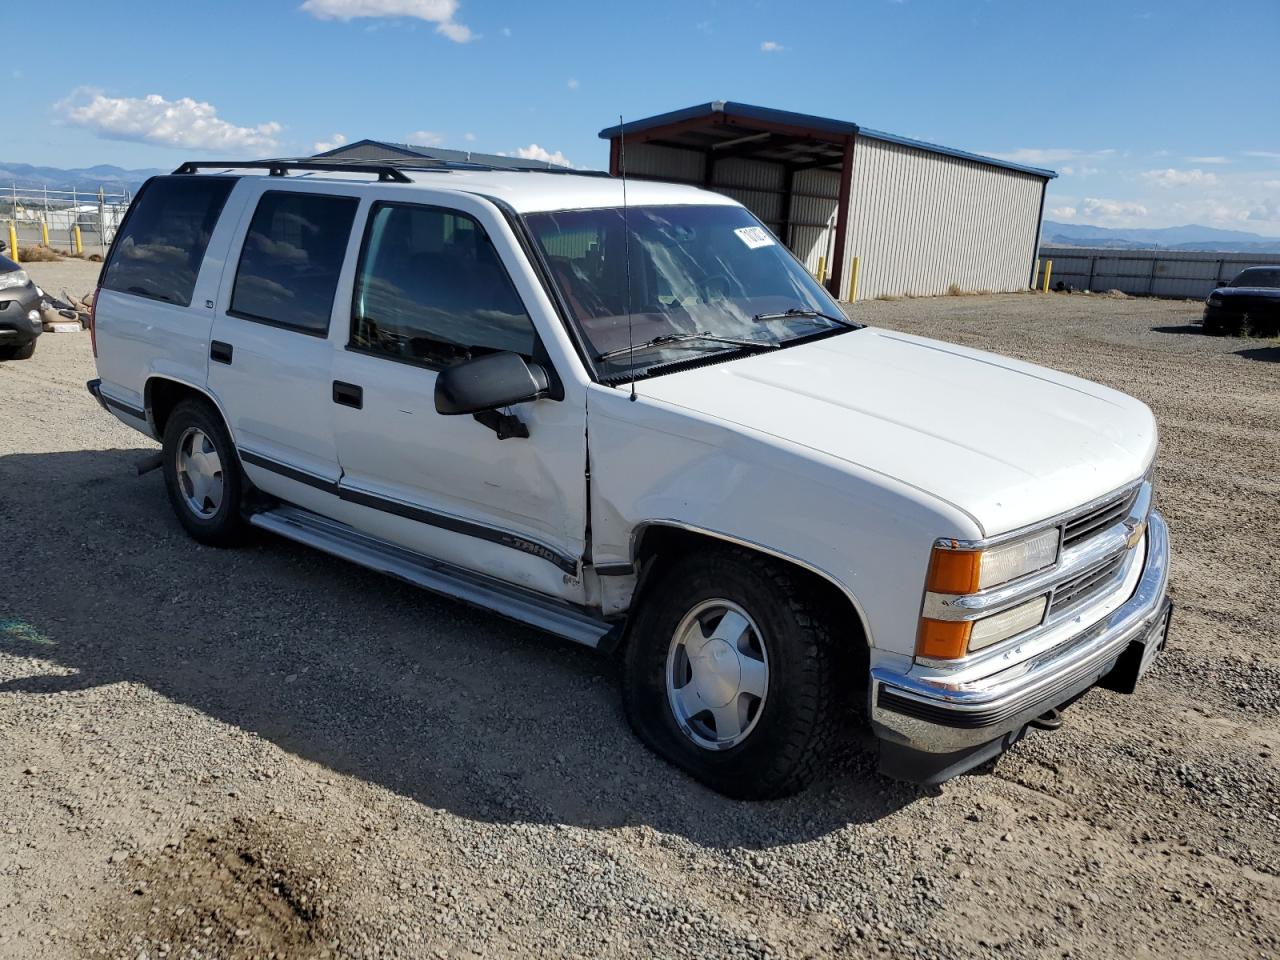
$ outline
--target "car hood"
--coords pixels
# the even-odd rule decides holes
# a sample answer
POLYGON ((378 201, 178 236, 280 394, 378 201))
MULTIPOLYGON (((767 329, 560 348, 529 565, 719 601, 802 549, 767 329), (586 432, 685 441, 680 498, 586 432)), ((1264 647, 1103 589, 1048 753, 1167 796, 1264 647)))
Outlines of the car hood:
POLYGON ((1215 289, 1210 296, 1227 298, 1242 297, 1280 299, 1280 288, 1268 287, 1227 287, 1215 289))
POLYGON ((1150 409, 1134 398, 1094 383, 1009 358, 885 330, 866 328, 794 347, 653 378, 641 384, 643 395, 768 435, 779 442, 812 450, 894 479, 946 501, 971 516, 984 535, 994 535, 1068 511, 1142 476, 1154 457, 1158 433, 1150 409))

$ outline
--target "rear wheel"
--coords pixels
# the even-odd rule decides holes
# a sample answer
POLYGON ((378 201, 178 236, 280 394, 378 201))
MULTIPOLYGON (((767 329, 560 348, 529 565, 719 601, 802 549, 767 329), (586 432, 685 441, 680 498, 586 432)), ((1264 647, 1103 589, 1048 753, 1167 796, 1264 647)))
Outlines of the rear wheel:
POLYGON ((166 485, 171 504, 179 520, 190 535, 200 542, 221 546, 232 545, 242 538, 244 526, 240 511, 243 483, 235 451, 221 418, 205 401, 187 400, 179 404, 170 414, 165 427, 163 447, 163 462, 166 485))
POLYGON ((838 723, 832 645, 824 610, 803 580, 784 565, 744 551, 717 549, 682 557, 657 576, 644 593, 625 656, 624 703, 629 721, 642 740, 665 758, 718 791, 742 799, 762 799, 787 795, 803 788, 824 768, 838 723))

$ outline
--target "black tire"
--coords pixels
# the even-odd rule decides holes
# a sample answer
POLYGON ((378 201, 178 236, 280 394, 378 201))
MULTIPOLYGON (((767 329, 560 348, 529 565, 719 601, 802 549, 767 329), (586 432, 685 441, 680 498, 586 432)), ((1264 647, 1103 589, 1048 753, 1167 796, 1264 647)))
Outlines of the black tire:
POLYGON ((244 540, 245 526, 241 512, 244 482, 236 451, 220 415, 207 401, 191 399, 180 402, 171 413, 165 427, 163 442, 163 469, 166 487, 172 508, 187 533, 199 542, 215 546, 232 546, 244 540), (197 430, 209 440, 221 467, 221 494, 219 503, 209 516, 201 516, 190 503, 179 473, 180 445, 191 429, 197 430))
POLYGON ((835 673, 837 659, 828 627, 829 614, 802 578, 783 564, 743 550, 724 548, 684 555, 665 568, 646 586, 624 655, 623 698, 627 718, 641 740, 670 762, 717 791, 735 798, 757 800, 785 796, 803 789, 822 771, 835 743, 840 712, 835 673), (725 749, 714 750, 698 744, 681 726, 667 694, 668 656, 678 628, 690 612, 712 599, 728 601, 740 607, 758 627, 768 660, 767 693, 744 740, 725 749))
POLYGON ((23 360, 30 359, 34 354, 37 341, 33 340, 28 343, 18 346, 10 346, 0 347, 0 360, 23 360))

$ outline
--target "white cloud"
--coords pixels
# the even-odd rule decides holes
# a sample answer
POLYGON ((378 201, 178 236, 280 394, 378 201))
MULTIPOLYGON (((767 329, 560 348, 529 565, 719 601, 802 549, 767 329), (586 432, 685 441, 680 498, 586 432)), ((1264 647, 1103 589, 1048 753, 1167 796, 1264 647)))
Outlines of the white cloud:
POLYGON ((500 33, 505 37, 509 37, 513 34, 510 27, 502 27, 500 33))
POLYGON ((1265 159, 1280 160, 1280 152, 1261 150, 1243 151, 1245 156, 1265 159))
POLYGON ((1082 212, 1087 217, 1107 219, 1113 219, 1139 217, 1145 217, 1149 214, 1147 208, 1139 203, 1131 201, 1124 201, 1096 198, 1085 198, 1082 205, 1082 212))
POLYGON ((516 156, 523 159, 537 160, 568 167, 573 167, 572 163, 558 150, 553 153, 533 142, 527 147, 518 148, 515 152, 516 156))
POLYGON ((1241 219, 1249 221, 1259 221, 1269 223, 1280 222, 1280 199, 1268 199, 1260 202, 1249 209, 1241 219))
POLYGON ((470 28, 455 21, 458 5, 457 0, 305 0, 300 9, 319 19, 333 19, 345 21, 360 18, 413 18, 436 24, 436 31, 456 43, 465 43, 474 38, 470 28))
POLYGON ((477 139, 476 135, 472 132, 468 132, 464 134, 464 140, 469 142, 473 142, 477 139))
POLYGON ((98 91, 82 89, 54 105, 55 111, 64 122, 89 129, 103 138, 156 144, 200 150, 236 152, 274 149, 278 144, 277 137, 283 126, 273 121, 251 126, 238 126, 220 118, 213 104, 186 98, 170 101, 154 93, 142 98, 108 97, 98 91))
POLYGON ((783 45, 771 40, 760 43, 760 50, 767 53, 776 52, 780 52, 786 49, 783 45))
POLYGON ((1070 220, 1076 216, 1077 210, 1074 206, 1063 206, 1050 208, 1046 211, 1052 219, 1059 220, 1070 220))
POLYGON ((411 145, 422 146, 437 146, 443 143, 444 139, 443 135, 429 130, 418 130, 407 135, 406 142, 411 145))
POLYGON ((1182 170, 1168 169, 1149 170, 1142 173, 1143 178, 1156 185, 1163 188, 1168 188, 1188 186, 1210 186, 1218 183, 1216 174, 1198 169, 1182 170))
POLYGON ((1090 176, 1101 172, 1100 167, 1087 165, 1089 161, 1096 162, 1113 158, 1117 151, 1112 148, 1093 150, 1070 148, 1018 148, 1011 151, 988 151, 988 155, 1015 163, 1045 168, 1060 166, 1059 172, 1065 175, 1090 176))
POLYGON ((1222 164, 1226 164, 1230 162, 1228 158, 1224 156, 1199 156, 1197 157, 1185 157, 1186 161, 1197 164, 1208 164, 1213 165, 1222 164))
POLYGON ((449 39, 457 43, 466 43, 475 38, 469 27, 455 22, 445 22, 437 25, 436 32, 445 36, 449 39))
POLYGON ((323 153, 328 152, 344 145, 349 141, 343 133, 335 133, 326 141, 318 141, 312 144, 314 153, 323 153))
POLYGON ((577 90, 579 87, 579 82, 576 78, 572 78, 567 81, 567 85, 569 89, 573 90, 577 90))

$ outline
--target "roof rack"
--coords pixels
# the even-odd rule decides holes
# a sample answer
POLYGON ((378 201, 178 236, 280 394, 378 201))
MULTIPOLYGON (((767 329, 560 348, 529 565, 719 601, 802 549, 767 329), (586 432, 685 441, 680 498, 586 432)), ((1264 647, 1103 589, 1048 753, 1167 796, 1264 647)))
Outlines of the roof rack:
POLYGON ((284 158, 253 161, 187 161, 172 172, 176 175, 195 174, 200 170, 235 169, 267 169, 270 176, 286 176, 291 170, 377 174, 379 182, 412 183, 412 179, 403 171, 458 172, 472 171, 512 173, 541 173, 603 177, 611 177, 607 171, 581 170, 549 164, 545 167, 501 167, 469 161, 438 160, 424 157, 420 158, 372 159, 340 159, 284 158))
MULTIPOLYGON (((194 174, 203 169, 267 169, 270 176, 286 176, 290 170, 337 172, 352 172, 377 174, 379 182, 411 183, 411 179, 395 164, 384 161, 357 160, 271 159, 256 161, 187 161, 172 172, 176 175, 194 174)), ((424 167, 429 167, 433 164, 429 160, 424 162, 424 167)))

